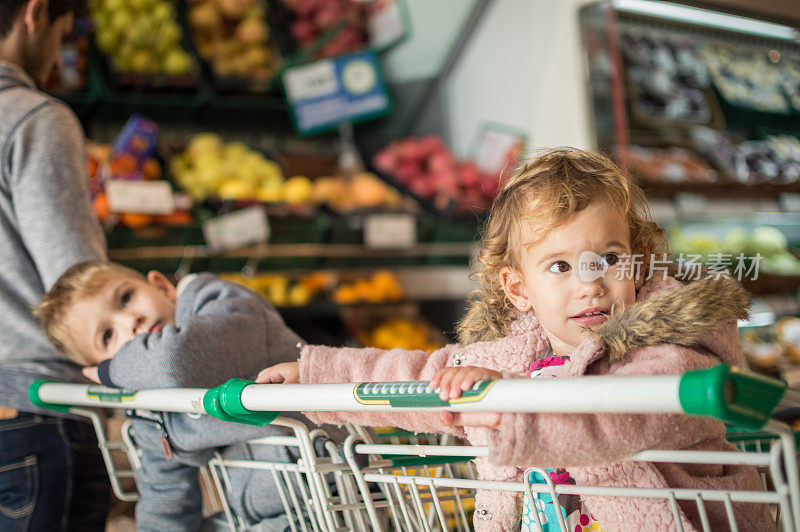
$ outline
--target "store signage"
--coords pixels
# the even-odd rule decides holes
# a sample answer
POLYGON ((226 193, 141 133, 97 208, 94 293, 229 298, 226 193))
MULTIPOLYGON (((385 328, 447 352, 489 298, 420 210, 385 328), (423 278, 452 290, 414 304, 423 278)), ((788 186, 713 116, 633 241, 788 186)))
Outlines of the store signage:
POLYGON ((367 216, 364 221, 364 245, 369 248, 410 248, 416 244, 416 218, 410 214, 377 214, 367 216))
POLYGON ((105 186, 110 211, 117 213, 136 213, 158 215, 164 215, 172 213, 175 209, 173 194, 170 184, 165 181, 143 181, 109 180, 105 186))
POLYGON ((341 123, 363 121, 383 116, 391 110, 391 103, 376 54, 370 50, 288 68, 283 72, 282 79, 294 126, 300 134, 307 135, 334 129, 341 123))
POLYGON ((271 233, 266 211, 263 206, 255 206, 238 210, 203 222, 203 232, 206 243, 212 252, 219 252, 229 249, 241 247, 252 244, 266 242, 269 238, 271 233))

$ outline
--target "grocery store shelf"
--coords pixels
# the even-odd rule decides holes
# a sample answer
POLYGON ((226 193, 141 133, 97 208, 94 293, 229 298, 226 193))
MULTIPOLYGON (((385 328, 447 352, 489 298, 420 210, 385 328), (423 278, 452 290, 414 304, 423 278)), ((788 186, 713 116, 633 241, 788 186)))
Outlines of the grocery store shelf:
POLYGON ((131 260, 173 258, 200 258, 220 255, 233 258, 249 258, 262 259, 278 257, 350 257, 354 258, 371 257, 407 257, 430 256, 471 256, 476 248, 474 243, 422 243, 409 248, 370 248, 360 245, 346 244, 261 244, 227 251, 223 253, 214 253, 205 245, 189 246, 153 246, 109 249, 109 257, 116 261, 131 260))
POLYGON ((763 183, 749 185, 737 182, 727 181, 722 181, 711 183, 693 183, 689 182, 671 183, 662 183, 647 181, 640 181, 639 183, 649 197, 671 197, 681 193, 690 193, 703 194, 713 198, 723 197, 730 198, 776 198, 782 193, 800 193, 800 182, 782 185, 763 183))

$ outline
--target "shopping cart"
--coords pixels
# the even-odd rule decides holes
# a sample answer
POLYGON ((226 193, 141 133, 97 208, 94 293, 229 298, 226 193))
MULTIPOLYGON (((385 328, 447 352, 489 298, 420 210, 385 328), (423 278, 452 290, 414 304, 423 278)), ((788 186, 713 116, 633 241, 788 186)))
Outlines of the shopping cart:
MULTIPOLYGON (((296 464, 227 463, 216 457, 209 466, 216 485, 223 492, 226 467, 251 467, 271 469, 277 479, 296 481, 283 483, 282 498, 293 530, 469 530, 472 496, 477 489, 525 492, 529 503, 528 521, 532 530, 542 530, 544 525, 567 529, 560 512, 556 512, 556 523, 543 523, 542 502, 557 501, 559 495, 660 498, 669 502, 680 531, 679 500, 696 503, 703 530, 711 530, 705 508, 708 503, 725 504, 731 530, 739 530, 731 509, 738 503, 769 504, 777 527, 800 532, 800 483, 794 434, 787 424, 770 419, 777 408, 800 405, 800 394, 787 388, 783 382, 725 366, 673 376, 621 377, 589 377, 535 381, 520 379, 478 382, 459 399, 444 401, 424 382, 265 386, 236 380, 212 389, 150 390, 131 392, 95 386, 38 382, 31 387, 31 400, 38 405, 84 415, 87 407, 137 408, 207 414, 231 421, 259 424, 275 417, 274 411, 398 411, 443 409, 465 411, 605 413, 681 413, 710 416, 749 430, 759 430, 761 441, 769 434, 770 441, 751 448, 744 444, 746 452, 646 451, 629 458, 634 461, 752 465, 764 473, 764 491, 653 489, 554 484, 544 470, 530 469, 523 483, 477 481, 471 468, 463 464, 473 457, 488 455, 488 448, 458 445, 376 444, 354 430, 342 449, 327 441, 325 458, 315 456, 312 439, 325 434, 309 431, 304 425, 292 426, 295 438, 266 443, 299 446, 301 457, 296 464)), ((227 507, 226 512, 232 528, 240 527, 227 507)))

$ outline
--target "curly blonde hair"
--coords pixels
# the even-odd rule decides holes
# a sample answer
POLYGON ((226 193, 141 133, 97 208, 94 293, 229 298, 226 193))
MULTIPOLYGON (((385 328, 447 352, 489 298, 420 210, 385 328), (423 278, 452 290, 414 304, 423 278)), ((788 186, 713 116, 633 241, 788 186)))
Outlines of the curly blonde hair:
POLYGON ((462 343, 496 339, 507 335, 507 328, 514 310, 500 283, 500 272, 505 266, 520 272, 523 247, 521 230, 525 222, 536 223, 538 236, 543 239, 550 230, 564 223, 574 214, 596 200, 606 201, 625 217, 629 227, 631 248, 643 253, 660 254, 667 252, 666 233, 652 218, 647 200, 641 188, 624 175, 612 160, 602 154, 566 147, 560 147, 543 152, 528 162, 522 163, 502 185, 492 205, 489 216, 482 228, 481 246, 472 277, 480 285, 470 293, 467 313, 459 325, 459 338, 462 343))

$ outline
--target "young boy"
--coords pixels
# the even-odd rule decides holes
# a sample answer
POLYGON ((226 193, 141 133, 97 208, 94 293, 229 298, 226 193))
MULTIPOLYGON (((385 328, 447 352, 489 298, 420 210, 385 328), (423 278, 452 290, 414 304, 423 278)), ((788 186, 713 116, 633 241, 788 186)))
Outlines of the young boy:
MULTIPOLYGON (((214 387, 233 377, 252 378, 266 365, 297 359, 302 340, 286 326, 277 311, 262 297, 238 285, 205 273, 186 277, 175 287, 160 273, 152 270, 145 276, 118 264, 90 260, 67 269, 35 310, 49 339, 68 357, 84 366, 84 374, 105 385, 135 390, 182 387, 214 387)), ((141 496, 135 512, 138 530, 199 530, 201 523, 201 494, 196 474, 218 448, 224 447, 223 456, 278 462, 294 462, 298 458, 290 449, 270 446, 248 446, 243 442, 271 435, 283 435, 281 427, 255 427, 221 421, 213 417, 171 413, 137 413, 133 418, 135 440, 142 450, 142 466, 137 479, 141 496)), ((233 469, 228 496, 236 515, 250 525, 284 512, 271 473, 233 469)))

